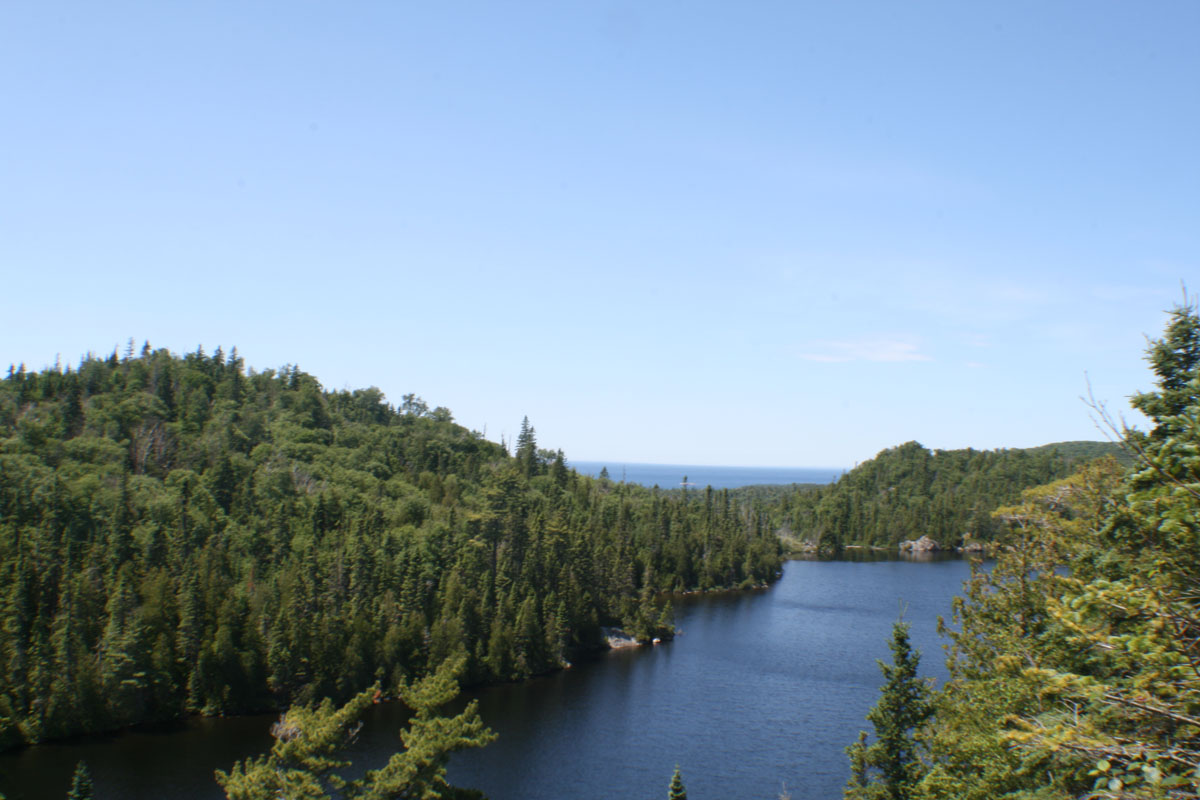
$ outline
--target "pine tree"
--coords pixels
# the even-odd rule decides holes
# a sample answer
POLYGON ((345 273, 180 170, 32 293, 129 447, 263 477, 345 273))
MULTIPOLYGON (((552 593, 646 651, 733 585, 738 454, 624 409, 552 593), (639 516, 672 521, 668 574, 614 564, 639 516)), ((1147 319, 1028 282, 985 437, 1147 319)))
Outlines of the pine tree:
POLYGON ((1150 436, 1160 439, 1179 431, 1179 424, 1166 418, 1178 416, 1190 405, 1195 402, 1196 392, 1191 384, 1200 369, 1200 318, 1197 314, 1197 307, 1184 296, 1183 303, 1171 310, 1171 318, 1161 339, 1151 341, 1147 351, 1147 359, 1158 378, 1158 391, 1135 394, 1131 399, 1131 404, 1152 419, 1157 425, 1150 436))
POLYGON ((996 514, 1011 530, 991 570, 974 575, 956 612, 961 630, 955 638, 951 679, 936 697, 936 718, 922 733, 929 770, 920 783, 923 797, 951 800, 990 800, 997 797, 1078 798, 1156 798, 1200 796, 1200 734, 1193 715, 1200 704, 1200 681, 1192 665, 1200 662, 1200 605, 1194 588, 1200 580, 1200 468, 1195 455, 1200 447, 1200 316, 1186 303, 1174 310, 1163 338, 1151 342, 1146 353, 1157 378, 1155 389, 1135 396, 1132 401, 1155 425, 1148 434, 1118 429, 1137 458, 1133 470, 1123 477, 1114 460, 1094 462, 1072 477, 1029 491, 1021 505, 996 514))
POLYGON ((517 446, 515 456, 524 474, 528 477, 538 473, 538 463, 536 439, 536 433, 534 427, 530 424, 527 416, 522 419, 521 428, 517 440, 517 446))
POLYGON ((568 473, 564 454, 562 450, 558 449, 555 453, 555 457, 551 467, 551 474, 555 485, 560 489, 565 488, 567 481, 568 473))
POLYGON ((851 762, 851 777, 849 786, 853 789, 864 788, 868 785, 866 753, 867 749, 867 735, 866 731, 860 731, 858 739, 854 744, 846 748, 851 762))
POLYGON ((380 800, 403 797, 454 798, 467 796, 467 792, 451 786, 445 781, 448 758, 454 751, 483 746, 494 740, 495 734, 485 727, 478 714, 477 701, 472 701, 461 713, 449 718, 438 712, 459 694, 456 677, 463 665, 461 660, 443 665, 436 673, 400 691, 405 703, 415 712, 407 729, 400 734, 405 749, 393 755, 382 769, 367 771, 362 779, 349 781, 338 774, 350 765, 341 755, 352 742, 360 726, 359 720, 377 695, 377 685, 361 693, 337 710, 328 699, 315 708, 292 707, 271 730, 276 740, 269 754, 235 764, 229 773, 217 771, 217 780, 230 800, 276 800, 280 797, 305 798, 309 800, 380 800))
POLYGON ((67 796, 67 800, 91 800, 93 796, 93 788, 90 773, 84 761, 79 761, 76 767, 70 788, 67 796))
POLYGON ((685 787, 682 780, 680 768, 676 765, 669 787, 669 800, 687 800, 687 795, 685 787))
POLYGON ((864 747, 862 738, 849 748, 855 774, 843 795, 851 800, 883 798, 890 800, 909 800, 921 775, 922 767, 918 757, 914 734, 933 714, 928 685, 917 676, 920 653, 911 648, 907 624, 897 620, 893 627, 892 639, 889 645, 893 655, 892 665, 878 662, 886 683, 880 689, 882 697, 866 716, 875 729, 875 743, 864 747))

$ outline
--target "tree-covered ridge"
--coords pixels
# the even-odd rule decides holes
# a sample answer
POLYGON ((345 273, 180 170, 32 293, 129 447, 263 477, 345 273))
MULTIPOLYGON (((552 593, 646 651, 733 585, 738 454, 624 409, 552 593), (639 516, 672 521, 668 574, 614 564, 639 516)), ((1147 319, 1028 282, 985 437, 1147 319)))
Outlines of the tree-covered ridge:
POLYGON ((137 355, 84 358, 76 369, 11 370, 0 391, 0 747, 189 713, 232 713, 327 697, 344 700, 377 680, 389 687, 461 656, 465 682, 513 679, 556 668, 578 651, 602 645, 601 625, 621 624, 640 637, 663 631, 671 615, 655 598, 663 590, 741 586, 770 580, 780 567, 779 547, 763 515, 744 510, 723 491, 675 495, 578 476, 558 453, 538 449, 533 428, 525 424, 514 454, 453 422, 451 414, 409 395, 394 409, 377 389, 329 392, 299 368, 247 371, 236 352, 179 356, 147 346, 137 355))
POLYGON ((1037 447, 1024 448, 1025 452, 1032 454, 1036 454, 1044 451, 1055 452, 1068 461, 1078 464, 1111 455, 1118 463, 1124 466, 1131 466, 1134 460, 1131 453, 1119 442, 1107 441, 1068 441, 1048 444, 1037 447))
POLYGON ((973 450, 930 450, 914 441, 880 452, 876 457, 861 464, 828 486, 795 491, 774 510, 780 524, 794 536, 815 543, 825 552, 833 552, 846 545, 892 546, 927 535, 945 547, 960 546, 965 540, 992 541, 1001 525, 990 516, 997 507, 1016 502, 1024 489, 1066 476, 1077 466, 1079 457, 1089 457, 1097 448, 1076 446, 1082 444, 1095 444, 1110 452, 1119 446, 1104 443, 1067 443, 1030 449, 973 450))

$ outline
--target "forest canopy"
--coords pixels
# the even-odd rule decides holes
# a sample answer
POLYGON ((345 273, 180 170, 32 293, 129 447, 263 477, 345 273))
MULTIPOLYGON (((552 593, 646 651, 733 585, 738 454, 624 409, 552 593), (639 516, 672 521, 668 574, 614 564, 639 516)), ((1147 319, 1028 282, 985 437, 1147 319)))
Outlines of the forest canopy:
POLYGON ((558 668, 579 653, 605 645, 601 626, 620 625, 639 638, 671 634, 671 612, 661 592, 758 585, 778 575, 781 549, 763 514, 740 505, 726 492, 666 493, 577 475, 562 454, 538 448, 534 427, 526 420, 513 452, 453 422, 452 412, 409 393, 396 408, 375 388, 331 392, 298 367, 249 371, 236 351, 178 355, 146 344, 139 352, 83 358, 76 367, 10 368, 0 392, 0 748, 193 713, 239 713, 331 698, 343 702, 377 681, 388 690, 459 659, 464 683, 512 680, 558 668))

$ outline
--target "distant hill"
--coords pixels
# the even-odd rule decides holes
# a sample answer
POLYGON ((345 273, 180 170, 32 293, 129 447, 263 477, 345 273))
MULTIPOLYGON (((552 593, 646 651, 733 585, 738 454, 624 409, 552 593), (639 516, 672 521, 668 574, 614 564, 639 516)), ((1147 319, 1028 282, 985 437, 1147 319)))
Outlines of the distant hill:
POLYGON ((1035 454, 1043 451, 1052 452, 1056 451, 1070 462, 1088 461, 1108 455, 1114 456, 1120 464, 1128 466, 1132 462, 1132 458, 1119 442, 1101 441, 1069 441, 1048 444, 1037 447, 1023 448, 1027 453, 1035 454))
POLYGON ((1023 490, 1067 476, 1085 461, 1104 456, 1127 458, 1117 443, 1076 441, 1050 444, 1038 447, 992 450, 931 450, 914 441, 884 451, 842 476, 836 483, 821 487, 798 487, 779 497, 772 506, 772 520, 794 538, 816 544, 828 553, 847 545, 894 547, 900 542, 928 535, 945 547, 959 546, 966 540, 989 541, 999 530, 991 515, 996 508, 1017 502, 1023 490))

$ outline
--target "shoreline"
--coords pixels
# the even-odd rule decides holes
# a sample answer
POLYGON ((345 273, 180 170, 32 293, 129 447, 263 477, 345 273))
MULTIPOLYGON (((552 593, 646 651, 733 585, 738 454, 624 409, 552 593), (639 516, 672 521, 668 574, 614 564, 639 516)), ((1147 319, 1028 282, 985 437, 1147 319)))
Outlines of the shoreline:
MULTIPOLYGON (((291 703, 228 713, 206 714, 194 712, 184 712, 174 716, 136 722, 118 727, 77 733, 69 736, 45 739, 35 742, 19 742, 7 747, 0 747, 0 753, 9 754, 33 748, 139 733, 169 732, 175 729, 182 729, 205 720, 244 718, 282 714, 296 703, 291 703)), ((672 630, 669 636, 660 636, 644 642, 625 636, 615 644, 605 634, 594 646, 581 646, 571 653, 572 658, 564 661, 554 668, 514 680, 489 681, 459 684, 460 691, 484 689, 490 687, 521 683, 572 669, 577 662, 600 657, 606 652, 634 647, 651 647, 672 640, 680 631, 672 630)), ((657 596, 691 596, 718 593, 737 593, 768 588, 772 585, 768 582, 747 587, 735 586, 685 590, 681 592, 661 592, 657 596)), ((401 702, 397 692, 380 692, 377 702, 401 702)), ((621 630, 616 626, 601 626, 601 630, 621 630)), ((783 576, 781 571, 773 577, 772 582, 783 576)))

